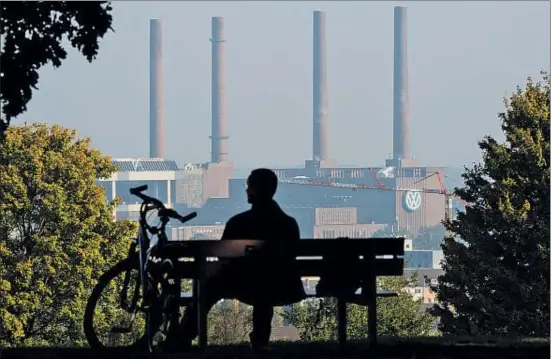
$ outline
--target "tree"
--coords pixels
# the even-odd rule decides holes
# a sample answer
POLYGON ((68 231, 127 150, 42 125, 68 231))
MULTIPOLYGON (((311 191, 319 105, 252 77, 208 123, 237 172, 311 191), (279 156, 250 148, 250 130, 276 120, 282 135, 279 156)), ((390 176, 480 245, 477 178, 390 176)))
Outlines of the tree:
POLYGON ((413 250, 441 250, 441 246, 443 242, 445 235, 445 227, 441 224, 436 225, 428 227, 423 229, 413 240, 413 250))
MULTIPOLYGON (((383 277, 378 279, 378 286, 387 290, 392 290, 398 292, 398 298, 377 298, 378 330, 379 335, 402 336, 425 336, 431 333, 434 326, 435 320, 421 308, 422 298, 414 299, 411 294, 406 292, 405 288, 417 286, 417 277, 383 277)), ((337 325, 336 300, 331 298, 325 299, 310 299, 294 305, 288 313, 284 314, 289 323, 298 329, 301 340, 306 341, 324 341, 337 339, 337 325)), ((348 330, 347 334, 350 339, 365 339, 367 335, 368 316, 366 307, 350 304, 347 311, 348 321, 348 330)))
MULTIPOLYGON (((249 334, 252 330, 252 319, 253 307, 239 302, 235 300, 223 300, 214 305, 209 314, 208 334, 210 343, 221 345, 237 344, 245 342, 249 340, 249 334)), ((280 326, 282 323, 282 318, 283 312, 281 307, 275 307, 272 322, 272 326, 280 326)))
POLYGON ((549 203, 550 191, 549 140, 550 90, 547 73, 543 73, 543 81, 534 82, 529 77, 524 88, 519 88, 509 99, 505 99, 505 111, 499 115, 506 141, 500 143, 489 135, 478 143, 482 153, 482 162, 464 170, 465 187, 454 190, 456 194, 471 205, 458 213, 457 218, 445 225, 455 236, 446 239, 443 246, 445 274, 439 278, 439 285, 435 288, 440 305, 435 306, 431 312, 441 318, 440 329, 445 333, 469 335, 494 335, 549 336, 549 237, 549 203))
POLYGON ((233 300, 223 300, 216 304, 209 313, 209 322, 208 329, 209 341, 214 344, 224 345, 240 343, 244 342, 248 340, 248 335, 252 328, 252 307, 233 300))
POLYGON ((68 1, 53 2, 49 1, 23 1, 19 2, 1 2, 1 34, 3 46, 0 61, 2 86, 0 87, 2 116, 0 123, 0 144, 11 120, 26 111, 28 102, 32 99, 33 89, 37 89, 39 77, 38 71, 41 67, 49 63, 55 67, 59 67, 68 54, 62 44, 64 37, 68 39, 72 47, 76 49, 91 62, 97 57, 99 46, 99 41, 111 28, 112 19, 111 12, 112 8, 108 2, 68 1))
POLYGON ((90 148, 90 139, 76 139, 76 132, 57 126, 49 127, 42 124, 25 126, 13 126, 6 133, 6 141, 0 145, 0 155, 7 159, 6 164, 0 165, 0 345, 74 344, 83 343, 82 320, 86 300, 98 277, 109 267, 126 254, 130 241, 130 236, 135 234, 136 227, 134 223, 125 220, 114 222, 113 214, 114 205, 107 202, 103 188, 96 184, 95 179, 108 177, 116 170, 109 158, 101 155, 100 151, 90 148))

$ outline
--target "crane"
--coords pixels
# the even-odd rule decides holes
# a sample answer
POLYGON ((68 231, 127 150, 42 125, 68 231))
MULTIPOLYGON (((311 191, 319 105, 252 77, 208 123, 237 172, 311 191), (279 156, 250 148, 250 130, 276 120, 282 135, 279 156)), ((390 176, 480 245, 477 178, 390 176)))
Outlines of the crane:
POLYGON ((460 198, 448 192, 441 177, 441 173, 437 171, 430 174, 413 183, 416 184, 434 176, 437 176, 440 188, 439 189, 431 188, 404 188, 398 187, 394 188, 390 188, 384 185, 373 170, 372 168, 370 170, 378 185, 358 184, 345 183, 329 181, 321 181, 311 180, 306 178, 302 179, 279 179, 280 183, 301 185, 316 186, 342 188, 348 188, 354 190, 366 189, 373 190, 389 191, 400 192, 417 191, 429 194, 437 194, 445 196, 445 205, 444 218, 446 221, 453 218, 453 213, 452 198, 457 199, 466 206, 470 206, 467 202, 460 198))
POLYGON ((429 178, 436 176, 438 180, 440 187, 440 193, 445 196, 445 201, 446 207, 444 212, 444 216, 445 222, 453 218, 453 213, 452 198, 456 198, 463 202, 465 205, 469 205, 460 198, 449 193, 446 188, 442 179, 440 172, 436 171, 413 183, 416 184, 429 178))
MULTIPOLYGON (((440 172, 437 171, 414 183, 415 184, 423 180, 431 177, 436 175, 438 179, 442 192, 445 197, 446 209, 445 207, 444 217, 445 223, 453 219, 453 207, 451 199, 454 198, 459 199, 465 206, 469 206, 469 204, 461 198, 449 193, 446 188, 442 179, 440 172)), ((453 234, 446 228, 446 237, 451 237, 453 234)))

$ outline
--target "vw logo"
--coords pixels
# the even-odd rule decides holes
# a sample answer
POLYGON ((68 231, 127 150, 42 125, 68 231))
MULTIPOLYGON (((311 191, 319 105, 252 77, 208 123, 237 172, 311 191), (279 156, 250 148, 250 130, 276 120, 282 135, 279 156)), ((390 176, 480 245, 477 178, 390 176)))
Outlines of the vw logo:
POLYGON ((422 198, 421 193, 420 191, 416 191, 412 190, 413 191, 407 191, 404 195, 404 203, 405 209, 411 212, 415 211, 421 207, 422 198))

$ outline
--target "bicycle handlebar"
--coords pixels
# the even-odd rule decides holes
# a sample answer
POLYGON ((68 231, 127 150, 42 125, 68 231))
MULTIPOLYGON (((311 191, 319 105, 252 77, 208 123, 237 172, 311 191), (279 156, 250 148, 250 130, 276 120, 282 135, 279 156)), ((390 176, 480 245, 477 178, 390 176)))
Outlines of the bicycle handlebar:
POLYGON ((161 201, 157 199, 141 193, 149 188, 146 184, 141 186, 135 187, 130 189, 130 194, 131 194, 143 200, 145 204, 152 203, 159 211, 159 217, 166 217, 179 220, 182 223, 184 223, 191 220, 197 216, 197 212, 192 212, 184 217, 172 209, 167 209, 161 201))
POLYGON ((130 189, 130 193, 133 195, 137 195, 137 194, 142 192, 148 189, 148 187, 147 185, 143 185, 141 186, 135 187, 130 189))

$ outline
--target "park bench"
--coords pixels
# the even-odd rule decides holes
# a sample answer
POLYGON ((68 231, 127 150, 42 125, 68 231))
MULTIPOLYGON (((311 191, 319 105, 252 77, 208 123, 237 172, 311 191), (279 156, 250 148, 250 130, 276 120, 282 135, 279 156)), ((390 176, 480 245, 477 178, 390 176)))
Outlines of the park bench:
MULTIPOLYGON (((310 297, 337 297, 338 335, 340 345, 344 346, 346 342, 346 331, 347 327, 346 308, 348 302, 368 306, 368 340, 371 347, 377 343, 377 297, 395 297, 397 293, 378 290, 376 280, 378 276, 402 276, 404 265, 404 238, 378 238, 360 239, 338 238, 328 239, 302 240, 293 247, 296 265, 302 277, 322 277, 330 275, 339 278, 355 275, 361 280, 361 292, 344 294, 330 291, 306 296, 310 297)), ((161 258, 169 258, 186 273, 186 277, 194 280, 194 296, 198 306, 199 348, 204 349, 207 345, 207 313, 205 309, 204 298, 206 275, 210 263, 215 260, 225 260, 234 259, 250 255, 251 251, 257 252, 261 251, 266 242, 259 240, 192 240, 188 241, 169 242, 163 249, 162 253, 156 254, 161 258)))

